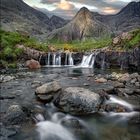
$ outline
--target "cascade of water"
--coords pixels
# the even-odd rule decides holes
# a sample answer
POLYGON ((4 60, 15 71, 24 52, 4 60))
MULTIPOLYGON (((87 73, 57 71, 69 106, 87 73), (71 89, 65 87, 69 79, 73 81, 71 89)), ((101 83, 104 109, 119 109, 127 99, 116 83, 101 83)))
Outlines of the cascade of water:
POLYGON ((48 52, 47 64, 48 65, 50 65, 50 52, 48 52))
POLYGON ((60 53, 56 56, 55 65, 61 66, 61 53, 60 53))
POLYGON ((37 125, 38 129, 37 130, 40 134, 40 136, 41 140, 57 140, 55 139, 64 140, 74 140, 74 138, 72 134, 64 127, 60 124, 59 123, 55 123, 50 121, 45 121, 43 122, 39 122, 37 125))
POLYGON ((72 53, 69 53, 68 65, 72 65, 70 66, 74 65, 74 62, 72 57, 72 53))
MULTIPOLYGON (((53 54, 53 61, 52 65, 55 66, 56 65, 61 66, 61 53, 58 54, 54 53, 53 54)), ((50 64, 50 53, 49 55, 48 64, 50 64)))
POLYGON ((132 105, 125 101, 116 97, 112 96, 110 96, 110 101, 109 102, 113 103, 117 103, 126 107, 130 109, 131 110, 133 110, 133 105, 132 105))
POLYGON ((93 68, 94 66, 95 61, 97 53, 96 51, 95 53, 93 53, 89 55, 84 55, 82 61, 80 65, 80 67, 89 68, 93 68))
POLYGON ((54 52, 53 57, 53 65, 55 65, 56 59, 56 54, 54 52))

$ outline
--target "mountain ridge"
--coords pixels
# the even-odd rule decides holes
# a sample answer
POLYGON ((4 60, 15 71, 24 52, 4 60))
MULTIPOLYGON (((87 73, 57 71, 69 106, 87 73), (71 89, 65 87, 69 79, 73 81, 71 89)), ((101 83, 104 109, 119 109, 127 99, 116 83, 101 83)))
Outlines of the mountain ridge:
POLYGON ((45 14, 31 7, 25 3, 21 0, 1 0, 0 9, 1 14, 0 18, 1 22, 1 28, 8 31, 16 31, 18 30, 22 32, 26 32, 31 36, 41 39, 45 39, 46 36, 48 32, 52 31, 54 29, 58 28, 58 26, 61 27, 65 24, 65 21, 58 17, 56 18, 60 21, 57 23, 52 22, 54 21, 50 21, 50 18, 45 14))

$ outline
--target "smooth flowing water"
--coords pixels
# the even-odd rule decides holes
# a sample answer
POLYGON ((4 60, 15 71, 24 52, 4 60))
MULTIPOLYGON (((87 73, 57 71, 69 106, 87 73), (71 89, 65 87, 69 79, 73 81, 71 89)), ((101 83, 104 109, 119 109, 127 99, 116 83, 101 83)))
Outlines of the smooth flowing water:
POLYGON ((99 52, 96 52, 86 55, 83 56, 81 64, 78 65, 78 67, 85 68, 94 68, 94 64, 95 62, 96 56, 98 53, 99 52))

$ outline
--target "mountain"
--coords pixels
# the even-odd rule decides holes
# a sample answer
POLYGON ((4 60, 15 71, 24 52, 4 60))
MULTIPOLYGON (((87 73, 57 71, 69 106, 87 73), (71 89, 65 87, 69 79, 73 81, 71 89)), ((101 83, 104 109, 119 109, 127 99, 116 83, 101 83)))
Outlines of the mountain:
POLYGON ((140 2, 131 2, 126 6, 125 6, 121 11, 114 15, 101 15, 97 13, 92 13, 96 19, 105 24, 109 26, 113 32, 118 33, 119 33, 132 30, 133 29, 140 28, 140 2))
POLYGON ((68 23, 68 21, 63 19, 64 18, 61 18, 57 16, 53 15, 54 16, 50 17, 50 24, 51 24, 53 29, 56 29, 62 27, 66 24, 68 23))
POLYGON ((57 22, 52 19, 50 21, 50 18, 45 14, 29 6, 21 0, 1 0, 0 9, 1 14, 0 18, 1 22, 1 28, 5 30, 12 31, 18 31, 26 33, 37 38, 42 39, 46 38, 46 34, 54 29, 58 28, 56 27, 61 27, 64 25, 63 22, 65 23, 65 21, 58 17, 57 18, 58 22, 57 22))
POLYGON ((94 17, 90 11, 86 8, 84 7, 82 8, 81 8, 74 18, 67 24, 63 27, 53 31, 52 32, 48 34, 48 38, 51 39, 57 39, 67 41, 77 40, 81 40, 85 38, 92 37, 97 37, 105 36, 110 34, 110 32, 107 26, 106 26, 102 23, 96 19, 94 17))

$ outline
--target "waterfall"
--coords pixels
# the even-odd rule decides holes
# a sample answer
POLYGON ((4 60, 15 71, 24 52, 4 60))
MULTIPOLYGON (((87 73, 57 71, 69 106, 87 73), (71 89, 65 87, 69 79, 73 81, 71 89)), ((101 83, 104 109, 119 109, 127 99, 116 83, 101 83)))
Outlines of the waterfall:
POLYGON ((68 65, 72 65, 70 66, 74 65, 74 62, 72 57, 72 53, 69 53, 68 65))
POLYGON ((56 54, 54 52, 53 57, 53 65, 55 65, 56 59, 56 54))
POLYGON ((81 67, 88 68, 93 68, 94 66, 95 61, 97 53, 97 52, 87 55, 84 55, 81 63, 79 66, 81 67))
POLYGON ((61 53, 59 53, 56 57, 55 64, 54 65, 62 66, 61 65, 61 53))
POLYGON ((68 66, 66 65, 73 66, 74 65, 74 61, 72 57, 72 53, 66 53, 65 60, 65 65, 68 66))
POLYGON ((110 96, 109 103, 116 103, 126 107, 130 109, 131 110, 133 110, 133 105, 132 105, 129 103, 121 99, 114 96, 110 96))
POLYGON ((72 55, 72 53, 66 53, 64 56, 63 53, 50 53, 49 51, 46 59, 46 64, 47 66, 51 66, 51 65, 55 67, 56 66, 60 66, 64 65, 69 66, 73 66, 74 65, 74 61, 72 55), (62 60, 63 58, 64 60, 65 61, 62 60))
POLYGON ((48 52, 48 54, 47 65, 50 65, 50 52, 48 52))

